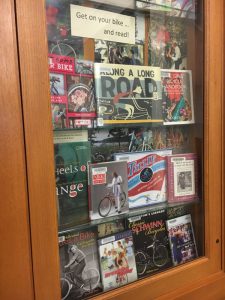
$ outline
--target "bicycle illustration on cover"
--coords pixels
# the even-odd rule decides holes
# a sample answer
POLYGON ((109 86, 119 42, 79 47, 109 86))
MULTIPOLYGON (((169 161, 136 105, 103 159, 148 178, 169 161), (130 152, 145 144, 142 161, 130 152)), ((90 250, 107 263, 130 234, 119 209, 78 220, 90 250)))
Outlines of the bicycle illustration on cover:
POLYGON ((143 275, 145 272, 148 266, 151 266, 162 267, 166 265, 168 261, 169 257, 167 247, 164 245, 167 243, 164 243, 157 239, 157 232, 156 232, 153 237, 151 244, 148 245, 147 242, 144 242, 144 248, 140 250, 137 251, 135 255, 137 270, 138 275, 143 275))
POLYGON ((153 83, 153 99, 145 98, 137 98, 137 95, 141 95, 143 92, 141 86, 138 86, 132 91, 118 93, 112 100, 112 104, 109 100, 102 100, 98 108, 100 115, 106 115, 108 119, 117 120, 122 120, 145 119, 152 119, 152 100, 158 100, 157 85, 153 83))
MULTIPOLYGON (((69 252, 72 252, 72 257, 69 261, 67 265, 64 266, 64 273, 62 278, 60 278, 61 284, 61 300, 69 299, 73 299, 75 293, 77 298, 82 299, 86 293, 86 296, 92 293, 98 287, 100 280, 100 275, 98 269, 93 267, 90 267, 86 261, 86 256, 83 251, 81 251, 75 244, 70 246, 69 252)), ((92 260, 94 261, 94 252, 92 260)))

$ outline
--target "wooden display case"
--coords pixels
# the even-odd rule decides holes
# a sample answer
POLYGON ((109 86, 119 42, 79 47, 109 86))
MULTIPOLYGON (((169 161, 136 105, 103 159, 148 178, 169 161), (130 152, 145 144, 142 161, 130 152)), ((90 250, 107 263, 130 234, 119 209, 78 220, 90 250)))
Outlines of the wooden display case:
MULTIPOLYGON (((21 1, 5 1, 0 5, 3 18, 0 22, 5 33, 4 42, 0 47, 1 58, 0 59, 3 70, 1 78, 4 85, 1 94, 4 101, 0 113, 4 121, 1 147, 1 151, 3 167, 1 173, 4 201, 1 201, 1 215, 2 235, 5 247, 1 251, 4 260, 13 264, 2 265, 1 284, 6 289, 1 288, 1 296, 5 299, 28 299, 53 300, 60 299, 58 243, 57 236, 57 225, 52 137, 50 106, 48 63, 45 18, 45 1, 21 1), (16 180, 5 177, 6 172, 16 172, 16 180), (8 191, 13 191, 12 197, 8 191), (12 273, 7 270, 12 268, 12 273), (20 251, 15 251, 19 247, 20 251)), ((202 297, 206 299, 221 299, 225 298, 224 249, 224 206, 223 202, 224 194, 223 188, 224 174, 224 150, 223 143, 224 125, 223 84, 224 60, 224 4, 222 0, 215 1, 205 0, 204 5, 204 98, 204 201, 205 223, 205 255, 192 262, 166 271, 95 297, 97 299, 153 299, 198 299, 202 297)), ((198 213, 197 209, 195 213, 197 222, 198 213)))

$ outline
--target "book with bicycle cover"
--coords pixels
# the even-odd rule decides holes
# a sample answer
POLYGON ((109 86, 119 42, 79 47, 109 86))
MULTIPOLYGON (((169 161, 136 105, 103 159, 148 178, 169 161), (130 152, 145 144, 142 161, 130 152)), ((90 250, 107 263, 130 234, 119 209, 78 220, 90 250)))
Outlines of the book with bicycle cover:
POLYGON ((68 132, 56 132, 54 142, 55 166, 56 192, 58 203, 58 223, 60 229, 67 228, 71 226, 80 224, 88 221, 88 197, 87 174, 87 164, 90 159, 90 144, 87 140, 87 135, 83 130, 79 131, 77 130, 74 135, 68 135, 68 132))
POLYGON ((197 155, 194 153, 186 153, 182 154, 179 154, 167 156, 166 161, 167 159, 167 175, 168 189, 167 194, 168 192, 168 203, 186 202, 190 202, 195 201, 199 199, 198 194, 198 183, 197 160, 197 155))
POLYGON ((187 214, 183 216, 182 216, 166 221, 168 233, 170 246, 172 255, 173 264, 174 266, 179 265, 192 260, 198 257, 197 249, 195 239, 193 227, 192 223, 191 214, 187 214))
POLYGON ((135 257, 138 277, 141 278, 147 275, 163 270, 172 266, 172 262, 171 257, 169 244, 167 235, 166 222, 166 209, 159 209, 142 215, 131 217, 127 219, 127 226, 132 232, 135 250, 135 257))
POLYGON ((162 123, 162 104, 161 81, 160 68, 143 66, 134 66, 115 64, 107 64, 95 63, 95 84, 97 108, 97 125, 99 126, 121 124, 128 125, 132 124, 155 123, 162 123))
POLYGON ((128 200, 128 194, 127 167, 127 163, 124 161, 118 162, 112 161, 114 162, 106 162, 94 164, 89 164, 88 174, 89 194, 89 215, 91 220, 100 219, 100 218, 109 217, 126 213, 129 211, 128 200))
POLYGON ((136 280, 137 280, 137 273, 135 259, 134 254, 133 239, 132 234, 130 230, 122 232, 98 240, 99 253, 100 259, 100 265, 102 281, 104 291, 125 285, 136 280))
POLYGON ((143 206, 153 205, 167 201, 166 166, 166 155, 172 155, 172 149, 165 149, 167 150, 150 151, 130 153, 119 153, 114 155, 115 161, 127 161, 128 177, 128 196, 129 208, 135 208, 143 206))
POLYGON ((58 241, 59 241, 60 270, 60 275, 62 299, 72 300, 75 299, 83 299, 102 291, 102 285, 100 279, 100 275, 98 255, 97 234, 97 227, 89 227, 88 229, 78 230, 71 230, 59 233, 58 241))
POLYGON ((194 117, 193 93, 192 86, 192 72, 189 70, 161 70, 162 83, 163 91, 163 113, 164 125, 170 125, 191 124, 195 122, 194 117))

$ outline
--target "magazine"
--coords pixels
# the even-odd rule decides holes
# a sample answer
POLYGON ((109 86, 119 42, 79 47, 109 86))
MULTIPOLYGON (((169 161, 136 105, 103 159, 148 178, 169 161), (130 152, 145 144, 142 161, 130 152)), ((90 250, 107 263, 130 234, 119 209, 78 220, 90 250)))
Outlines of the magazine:
POLYGON ((61 143, 59 138, 57 137, 54 144, 55 164, 56 193, 58 201, 58 220, 59 228, 62 229, 68 228, 74 225, 78 225, 88 221, 88 197, 87 174, 87 164, 90 159, 90 143, 86 141, 80 142, 69 142, 65 143, 65 138, 63 138, 61 143))
POLYGON ((109 237, 98 240, 100 260, 100 266, 102 278, 102 282, 104 291, 125 285, 136 280, 137 280, 137 273, 135 261, 133 243, 133 238, 130 230, 124 232, 109 236, 109 237))
POLYGON ((128 176, 128 193, 129 209, 133 208, 157 204, 167 200, 166 167, 166 155, 171 155, 173 150, 162 150, 160 151, 145 152, 135 153, 129 153, 115 154, 115 160, 120 161, 127 160, 128 176))
POLYGON ((191 124, 195 122, 194 117, 193 93, 192 86, 192 75, 191 71, 185 70, 161 70, 162 84, 163 90, 162 94, 163 100, 163 113, 164 125, 170 125, 191 124))
POLYGON ((121 232, 125 230, 124 219, 118 219, 109 222, 98 224, 98 238, 100 238, 105 237, 105 236, 114 234, 118 232, 121 232))
POLYGON ((159 68, 142 66, 132 66, 113 64, 105 64, 95 63, 95 82, 97 106, 97 125, 100 126, 118 124, 132 124, 155 123, 162 123, 162 111, 161 88, 161 77, 159 68))
POLYGON ((93 220, 111 216, 123 214, 128 212, 129 208, 128 203, 127 168, 127 164, 124 160, 120 162, 109 162, 93 164, 89 164, 88 182, 89 186, 89 209, 90 219, 93 220))
POLYGON ((167 174, 168 192, 167 190, 168 196, 168 203, 183 202, 189 202, 194 201, 198 199, 198 183, 197 160, 197 155, 194 153, 186 153, 182 154, 172 155, 166 157, 167 163, 167 174))
POLYGON ((166 228, 166 210, 164 209, 154 211, 150 212, 141 216, 134 217, 128 218, 128 227, 132 232, 135 248, 135 254, 136 264, 138 276, 140 278, 170 267, 172 263, 166 228))
POLYGON ((89 227, 88 229, 82 230, 70 230, 63 233, 59 233, 59 243, 60 269, 61 293, 62 299, 66 299, 70 300, 75 299, 84 299, 102 291, 102 287, 100 277, 97 240, 97 227, 89 227))
POLYGON ((191 216, 192 215, 188 214, 183 216, 169 220, 165 223, 167 223, 167 228, 169 237, 169 241, 172 254, 172 258, 174 266, 179 265, 192 260, 198 257, 193 228, 192 223, 191 216))

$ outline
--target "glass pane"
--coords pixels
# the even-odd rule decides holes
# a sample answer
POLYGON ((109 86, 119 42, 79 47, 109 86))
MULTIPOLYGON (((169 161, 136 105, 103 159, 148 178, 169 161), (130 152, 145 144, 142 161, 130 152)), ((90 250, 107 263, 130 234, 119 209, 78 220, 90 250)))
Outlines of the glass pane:
POLYGON ((107 0, 78 1, 74 0, 46 0, 47 33, 49 53, 49 68, 52 120, 54 137, 56 192, 58 207, 60 270, 62 299, 83 299, 92 295, 116 288, 191 261, 204 255, 203 129, 204 110, 203 85, 204 64, 203 33, 203 1, 167 0, 107 0))

